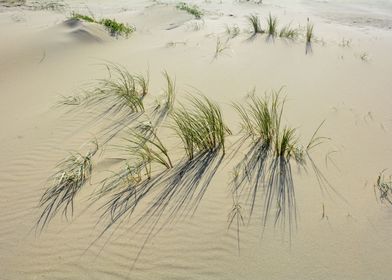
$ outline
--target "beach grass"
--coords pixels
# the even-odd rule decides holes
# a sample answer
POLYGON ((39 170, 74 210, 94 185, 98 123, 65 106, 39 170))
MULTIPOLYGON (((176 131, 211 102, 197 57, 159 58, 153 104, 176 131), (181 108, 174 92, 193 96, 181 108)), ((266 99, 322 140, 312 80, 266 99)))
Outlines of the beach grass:
POLYGON ((375 186, 374 184, 375 193, 381 202, 385 202, 391 205, 392 205, 392 177, 390 176, 386 178, 384 174, 385 170, 380 173, 380 174, 377 179, 375 186))
POLYGON ((306 42, 307 44, 311 44, 312 41, 314 37, 314 25, 310 22, 308 21, 306 29, 306 42))
POLYGON ((196 5, 190 5, 184 2, 181 2, 176 5, 177 10, 178 9, 184 11, 192 15, 197 19, 201 19, 203 15, 203 11, 196 5))
POLYGON ((98 22, 105 27, 109 32, 112 36, 122 36, 127 37, 136 30, 135 27, 119 22, 114 19, 103 18, 98 22))
POLYGON ((299 35, 298 29, 292 28, 291 28, 290 24, 285 26, 280 30, 279 35, 279 37, 288 39, 293 40, 297 39, 299 35))
POLYGON ((261 34, 265 32, 261 27, 260 20, 260 19, 257 15, 253 14, 250 15, 246 17, 249 24, 251 28, 251 33, 254 37, 257 34, 261 34))
POLYGON ((98 144, 95 142, 95 148, 85 155, 78 153, 74 153, 62 161, 57 166, 57 171, 50 179, 49 187, 46 189, 39 202, 39 207, 44 208, 37 222, 37 227, 43 229, 57 213, 61 212, 67 219, 74 214, 74 200, 76 195, 90 178, 92 173, 93 166, 92 159, 98 150, 98 144))
POLYGON ((216 42, 214 58, 216 59, 221 54, 226 50, 230 48, 229 45, 229 41, 227 40, 223 41, 218 37, 216 42))
POLYGON ((231 26, 227 25, 226 24, 226 29, 225 31, 228 36, 232 39, 236 37, 240 34, 240 28, 236 25, 231 26))
POLYGON ((74 12, 72 12, 70 18, 79 20, 91 23, 94 23, 99 24, 105 27, 112 37, 113 36, 117 37, 120 36, 129 37, 130 33, 131 35, 136 30, 134 26, 131 26, 127 24, 119 22, 114 19, 103 18, 103 19, 98 20, 91 16, 74 12))
POLYGON ((81 13, 72 12, 71 17, 71 19, 75 19, 84 21, 92 23, 96 23, 96 20, 92 17, 87 15, 79 14, 81 13))
POLYGON ((271 15, 271 13, 270 13, 267 19, 267 28, 266 32, 269 36, 274 37, 277 35, 278 22, 278 18, 271 15))
POLYGON ((231 133, 227 126, 224 123, 221 111, 218 105, 214 103, 204 96, 198 97, 191 96, 189 99, 189 107, 182 106, 173 113, 173 117, 174 123, 173 128, 182 141, 184 148, 189 160, 193 159, 196 153, 212 152, 217 149, 222 149, 223 153, 225 153, 225 139, 227 135, 231 133))

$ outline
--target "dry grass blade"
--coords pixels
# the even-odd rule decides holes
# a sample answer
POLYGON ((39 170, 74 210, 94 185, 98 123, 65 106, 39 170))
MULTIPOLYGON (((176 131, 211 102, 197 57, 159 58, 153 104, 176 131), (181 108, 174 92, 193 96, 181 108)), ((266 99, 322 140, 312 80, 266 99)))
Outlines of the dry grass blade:
POLYGON ((278 21, 277 17, 273 17, 270 13, 267 19, 267 34, 272 37, 275 37, 277 34, 277 29, 278 21))
POLYGON ((281 29, 279 33, 279 37, 288 39, 293 40, 297 39, 299 35, 298 29, 293 28, 292 29, 290 25, 286 25, 281 29))
POLYGON ((382 171, 379 176, 378 175, 377 181, 374 187, 375 189, 375 193, 379 194, 377 195, 381 202, 386 202, 392 205, 392 177, 390 176, 386 179, 384 175, 384 171, 382 171))
POLYGON ((96 148, 85 155, 79 154, 72 154, 67 158, 58 164, 57 168, 58 170, 51 178, 50 186, 43 194, 39 203, 39 207, 44 209, 37 222, 37 227, 43 229, 58 212, 62 211, 62 213, 67 219, 68 216, 73 214, 73 205, 75 197, 82 187, 89 179, 91 176, 93 166, 92 165, 92 158, 96 153, 98 149, 98 145, 96 143, 96 148))

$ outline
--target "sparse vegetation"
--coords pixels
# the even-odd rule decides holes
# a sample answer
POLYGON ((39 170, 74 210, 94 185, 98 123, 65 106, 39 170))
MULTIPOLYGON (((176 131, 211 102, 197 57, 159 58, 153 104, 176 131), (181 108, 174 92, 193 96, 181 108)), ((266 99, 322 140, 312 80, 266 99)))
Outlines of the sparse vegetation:
POLYGON ((277 29, 278 21, 277 17, 273 17, 270 13, 267 19, 267 34, 272 37, 275 37, 277 34, 277 29))
POLYGON ((368 62, 370 58, 369 59, 369 54, 367 52, 363 52, 359 54, 359 57, 362 61, 367 62, 368 62))
POLYGON ((283 124, 282 119, 284 111, 285 99, 279 90, 271 93, 262 98, 255 96, 254 91, 249 97, 249 101, 244 105, 237 103, 233 105, 241 118, 241 131, 242 137, 239 141, 239 146, 236 151, 240 150, 243 144, 250 142, 249 147, 243 158, 234 168, 233 193, 250 201, 243 201, 242 205, 250 205, 249 218, 251 217, 256 206, 259 190, 263 198, 263 209, 262 220, 265 227, 270 217, 271 210, 275 211, 273 218, 275 226, 279 222, 290 231, 295 224, 296 220, 295 192, 291 169, 292 160, 300 167, 303 167, 308 160, 320 185, 328 184, 325 178, 310 157, 310 151, 323 142, 326 138, 317 136, 320 126, 313 135, 307 146, 301 146, 295 129, 283 124))
POLYGON ((298 38, 299 34, 298 29, 293 28, 292 29, 290 25, 286 25, 281 29, 279 33, 279 37, 284 38, 291 39, 289 40, 294 40, 298 38))
POLYGON ((89 152, 85 155, 78 153, 72 154, 64 160, 58 164, 56 173, 49 179, 49 186, 42 196, 38 206, 44 209, 37 222, 37 227, 43 229, 60 210, 66 218, 73 213, 74 208, 73 204, 76 195, 87 181, 90 179, 92 172, 93 165, 92 164, 92 159, 98 149, 98 145, 96 142, 94 150, 89 152))
POLYGON ((67 6, 63 1, 59 0, 41 0, 39 1, 33 1, 30 3, 28 3, 28 5, 31 9, 38 10, 48 10, 60 12, 64 11, 67 6))
POLYGON ((225 136, 231 133, 227 126, 224 124, 221 112, 219 106, 204 96, 200 98, 194 97, 190 97, 190 102, 191 108, 182 106, 182 108, 176 110, 173 115, 174 124, 173 127, 176 132, 181 139, 183 143, 184 148, 189 160, 193 159, 196 153, 200 153, 222 149, 225 154, 225 136))
POLYGON ((226 26, 226 33, 229 37, 230 38, 232 39, 236 37, 240 34, 240 28, 236 25, 231 26, 227 25, 226 26))
POLYGON ((176 8, 180 10, 185 11, 188 13, 193 15, 197 19, 201 19, 201 18, 203 15, 203 11, 196 5, 190 5, 184 2, 181 2, 176 5, 176 8))
POLYGON ((311 44, 312 41, 314 36, 314 25, 308 21, 306 29, 306 42, 307 44, 311 44))
POLYGON ((118 22, 114 19, 103 19, 99 21, 99 23, 106 27, 112 36, 119 36, 119 35, 127 37, 136 30, 135 29, 135 28, 126 24, 118 22))
POLYGON ((340 46, 344 48, 347 47, 347 48, 351 47, 352 43, 352 40, 351 39, 347 39, 343 38, 339 45, 340 46))
POLYGON ((71 19, 75 19, 84 21, 94 23, 96 23, 96 21, 93 17, 86 15, 81 14, 74 12, 71 15, 71 19))
POLYGON ((258 16, 254 14, 252 15, 247 16, 247 19, 251 27, 251 32, 252 36, 255 36, 257 34, 261 34, 265 32, 261 27, 260 20, 258 16))
POLYGON ((217 39, 215 51, 214 57, 215 59, 222 53, 226 50, 229 49, 229 45, 228 40, 226 40, 222 42, 220 38, 218 37, 217 39))
POLYGON ((105 18, 100 20, 97 20, 91 16, 86 15, 74 12, 73 11, 70 18, 92 23, 96 23, 101 25, 105 27, 111 35, 116 37, 121 36, 127 37, 136 30, 135 27, 119 22, 114 19, 109 19, 105 18))
POLYGON ((386 177, 385 179, 384 172, 385 171, 381 172, 377 179, 377 181, 375 185, 374 184, 375 192, 377 196, 381 202, 386 202, 391 205, 392 205, 392 178, 390 175, 387 179, 386 177))

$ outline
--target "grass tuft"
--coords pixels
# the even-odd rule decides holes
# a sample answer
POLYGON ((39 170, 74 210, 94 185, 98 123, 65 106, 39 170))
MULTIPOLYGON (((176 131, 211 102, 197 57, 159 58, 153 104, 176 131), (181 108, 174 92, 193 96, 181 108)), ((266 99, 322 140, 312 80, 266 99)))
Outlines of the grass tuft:
POLYGON ((222 42, 220 38, 218 37, 217 39, 215 51, 214 57, 215 59, 219 57, 218 56, 226 50, 230 48, 228 43, 229 41, 228 39, 222 42))
POLYGON ((281 29, 279 33, 279 37, 284 38, 291 39, 289 40, 294 40, 298 38, 299 34, 298 30, 290 27, 290 25, 286 25, 281 29))
POLYGON ((381 172, 377 179, 377 181, 375 185, 374 184, 375 191, 378 195, 378 199, 379 198, 381 202, 386 202, 392 205, 392 179, 391 175, 390 177, 386 179, 384 175, 384 171, 382 172, 381 172))
POLYGON ((102 25, 107 29, 112 36, 119 36, 119 35, 127 37, 132 33, 135 31, 135 27, 122 23, 118 22, 114 19, 103 19, 98 22, 102 25))
POLYGON ((230 38, 232 39, 236 37, 240 34, 240 28, 236 25, 231 26, 227 25, 226 26, 226 33, 229 37, 230 38))
POLYGON ((258 16, 254 14, 247 16, 247 19, 251 27, 251 32, 253 36, 259 33, 261 34, 265 32, 261 27, 260 20, 258 16))
POLYGON ((180 10, 185 11, 188 13, 193 15, 197 19, 201 19, 201 18, 203 15, 203 11, 196 5, 190 5, 184 2, 181 2, 176 5, 176 8, 180 10))
POLYGON ((278 21, 277 17, 273 17, 270 13, 267 19, 267 34, 272 37, 275 37, 277 34, 277 29, 278 21))
POLYGON ((91 16, 86 15, 77 13, 73 11, 70 18, 73 19, 81 20, 86 22, 95 23, 99 24, 103 26, 107 29, 111 36, 116 36, 114 37, 122 36, 127 37, 136 30, 135 27, 119 22, 114 19, 110 19, 104 18, 100 20, 96 20, 91 16))
POLYGON ((73 12, 72 11, 71 18, 71 19, 75 19, 84 21, 92 23, 96 23, 96 21, 93 17, 86 15, 81 14, 73 12))
POLYGON ((193 159, 196 153, 202 153, 222 149, 225 154, 225 136, 232 133, 224 123, 220 109, 218 105, 212 102, 207 97, 203 96, 199 98, 195 97, 190 97, 190 107, 186 108, 183 106, 175 111, 173 115, 174 124, 173 128, 182 140, 185 150, 189 160, 193 159))
POLYGON ((308 21, 306 31, 306 42, 307 44, 311 44, 312 41, 314 37, 314 25, 308 21))
POLYGON ((92 158, 96 153, 98 149, 98 144, 95 143, 96 146, 94 150, 89 152, 85 156, 79 153, 71 155, 57 165, 58 171, 52 176, 50 186, 44 193, 41 198, 38 206, 44 209, 37 222, 37 227, 43 229, 58 212, 62 211, 63 215, 68 219, 69 214, 73 215, 74 208, 73 204, 76 195, 91 176, 93 166, 92 163, 92 158))

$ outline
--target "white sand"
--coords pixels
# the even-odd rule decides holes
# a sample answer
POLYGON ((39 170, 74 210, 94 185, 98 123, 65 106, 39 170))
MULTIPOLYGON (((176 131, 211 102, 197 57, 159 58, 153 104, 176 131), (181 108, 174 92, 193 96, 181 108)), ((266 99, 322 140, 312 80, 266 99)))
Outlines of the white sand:
MULTIPOLYGON (((0 8, 0 188, 0 279, 302 279, 390 279, 392 250, 390 239, 392 208, 378 203, 372 190, 380 170, 390 168, 392 153, 391 93, 392 45, 390 6, 382 2, 371 8, 366 4, 316 2, 266 1, 263 5, 230 1, 197 1, 206 12, 202 22, 183 12, 176 10, 173 5, 155 4, 151 1, 69 1, 64 11, 49 11, 33 10, 22 7, 0 8), (227 231, 227 217, 232 205, 228 182, 233 163, 223 164, 212 181, 194 217, 169 226, 146 245, 134 268, 130 270, 147 232, 134 233, 124 225, 112 236, 107 235, 89 248, 100 232, 101 226, 95 227, 100 214, 97 205, 86 210, 88 196, 109 170, 116 166, 116 161, 102 157, 95 162, 95 173, 92 185, 87 185, 77 198, 74 219, 71 223, 58 216, 41 235, 35 236, 34 224, 40 212, 36 206, 45 188, 45 180, 51 175, 56 164, 72 150, 77 150, 97 132, 97 127, 86 127, 84 117, 53 108, 60 95, 73 95, 95 80, 106 76, 105 68, 100 65, 106 61, 119 63, 133 73, 151 71, 151 100, 163 91, 164 81, 161 73, 164 69, 176 77, 179 101, 195 88, 221 105, 227 123, 237 133, 239 119, 230 106, 231 101, 241 101, 254 86, 259 94, 284 86, 288 98, 285 121, 297 128, 304 143, 325 118, 321 134, 333 139, 315 151, 314 158, 332 185, 347 202, 335 196, 322 195, 314 176, 293 169, 297 196, 298 227, 289 240, 287 234, 269 224, 261 239, 262 228, 257 220, 241 230, 241 253, 238 257, 236 233, 234 229, 227 231), (264 20, 269 12, 279 17, 281 26, 287 23, 305 26, 308 18, 314 23, 317 42, 313 43, 313 53, 306 56, 303 38, 295 42, 287 42, 278 38, 273 42, 266 42, 266 36, 258 36, 252 41, 248 41, 246 15, 257 12, 264 20), (97 18, 112 17, 136 26, 137 30, 129 39, 113 39, 102 27, 87 23, 66 24, 67 16, 74 10, 86 13, 89 9, 97 18), (225 38, 225 24, 237 24, 241 29, 241 35, 229 41, 230 48, 213 60, 217 37, 225 38), (350 47, 340 47, 343 38, 350 41, 350 47), (321 219, 323 203, 328 219, 321 219), (325 156, 329 152, 330 160, 325 165, 325 156), (195 24, 201 26, 201 30, 193 31, 195 24), (366 52, 368 61, 359 58, 366 52), (178 42, 169 48, 169 42, 178 42)), ((171 147, 179 145, 173 138, 167 138, 171 147)))

